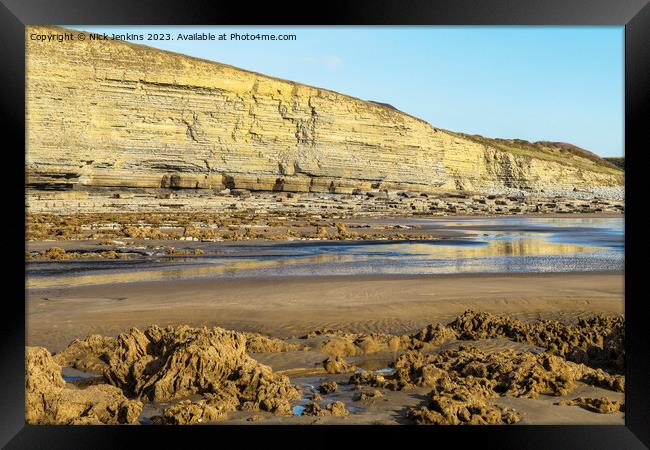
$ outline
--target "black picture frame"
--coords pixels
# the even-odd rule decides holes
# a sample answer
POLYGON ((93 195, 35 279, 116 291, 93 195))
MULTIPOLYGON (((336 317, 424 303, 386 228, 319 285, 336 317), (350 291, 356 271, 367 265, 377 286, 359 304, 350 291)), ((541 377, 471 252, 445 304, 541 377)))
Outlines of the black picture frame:
POLYGON ((152 445, 159 441, 165 448, 180 442, 187 444, 188 437, 205 439, 215 445, 226 442, 224 436, 249 447, 253 437, 290 445, 310 445, 328 440, 341 431, 352 437, 362 435, 381 441, 397 433, 398 439, 419 440, 435 445, 447 440, 497 448, 549 448, 629 449, 650 447, 650 398, 648 338, 646 328, 649 316, 640 284, 645 271, 641 253, 643 211, 640 207, 643 176, 644 133, 648 123, 650 64, 650 6, 647 0, 453 0, 438 1, 414 0, 400 2, 384 0, 331 1, 318 4, 291 2, 247 2, 147 0, 137 2, 125 0, 102 1, 66 0, 1 0, 0 44, 2 63, 0 88, 2 92, 3 158, 2 172, 8 194, 3 203, 12 207, 5 215, 6 243, 11 243, 11 259, 6 261, 2 311, 7 315, 0 328, 0 356, 3 362, 0 374, 0 403, 2 410, 0 425, 0 444, 9 448, 106 448, 127 447, 141 437, 152 445), (24 81, 24 26, 38 24, 73 25, 139 24, 218 25, 545 25, 625 25, 625 124, 626 210, 625 216, 626 414, 624 426, 518 426, 448 427, 291 427, 299 436, 290 436, 286 427, 227 427, 32 426, 24 423, 24 373, 25 309, 19 300, 24 292, 24 241, 20 236, 24 229, 24 198, 18 194, 19 185, 24 183, 24 140, 25 136, 24 81))

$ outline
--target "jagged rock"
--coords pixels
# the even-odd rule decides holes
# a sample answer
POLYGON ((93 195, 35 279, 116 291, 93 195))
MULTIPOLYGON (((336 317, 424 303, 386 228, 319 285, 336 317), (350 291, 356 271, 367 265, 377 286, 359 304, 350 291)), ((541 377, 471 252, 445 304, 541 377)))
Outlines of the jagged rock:
POLYGON ((408 336, 401 336, 379 333, 366 334, 356 333, 347 333, 336 330, 325 330, 320 332, 312 332, 311 336, 316 336, 322 334, 333 336, 316 347, 318 350, 329 355, 341 357, 370 354, 385 351, 395 352, 401 349, 408 347, 410 341, 408 336))
POLYGON ((420 425, 430 424, 431 425, 483 425, 512 424, 520 421, 521 417, 519 413, 513 409, 492 405, 486 404, 480 401, 471 401, 457 400, 454 395, 447 395, 443 396, 438 396, 430 401, 426 407, 413 408, 408 411, 407 416, 420 425))
POLYGON ((566 359, 596 367, 610 368, 622 373, 624 367, 625 350, 624 345, 625 320, 622 316, 616 317, 597 316, 586 319, 580 319, 576 325, 569 325, 550 320, 536 322, 528 324, 506 316, 499 316, 488 313, 478 313, 468 310, 448 325, 457 333, 460 339, 480 339, 506 337, 515 341, 534 344, 547 349, 549 353, 565 357, 566 359))
POLYGON ((577 381, 612 390, 624 392, 625 380, 623 376, 609 374, 600 369, 595 369, 579 364, 567 361, 560 357, 544 353, 538 354, 508 350, 486 354, 474 347, 462 345, 457 349, 446 350, 434 356, 417 351, 409 351, 400 356, 393 364, 396 370, 393 374, 387 376, 370 372, 352 374, 349 384, 367 385, 395 390, 411 389, 416 386, 444 386, 450 383, 471 388, 472 392, 486 398, 503 395, 535 398, 542 394, 562 396, 567 394, 573 390, 577 381))
POLYGON ((279 339, 269 337, 256 333, 244 333, 246 337, 246 348, 248 352, 253 353, 271 352, 275 353, 291 351, 295 351, 299 348, 297 344, 288 343, 279 339))
POLYGON ((348 416, 349 412, 346 407, 344 403, 340 401, 335 401, 330 403, 323 407, 314 402, 307 404, 304 409, 302 415, 307 416, 348 416))
POLYGON ((321 393, 326 395, 332 393, 336 391, 338 387, 337 383, 333 381, 329 381, 331 382, 326 382, 321 384, 318 389, 321 393))
POLYGON ((355 392, 353 395, 353 401, 375 400, 384 396, 384 394, 380 391, 376 389, 375 390, 369 391, 363 391, 355 392))
POLYGON ((335 338, 327 340, 318 347, 319 351, 332 356, 337 357, 353 356, 359 354, 360 354, 360 349, 355 346, 353 342, 347 339, 339 338, 335 338))
POLYGON ((54 360, 63 367, 71 367, 85 372, 102 373, 106 369, 109 356, 115 347, 115 339, 110 337, 105 337, 98 335, 92 335, 82 339, 75 340, 63 350, 54 355, 54 360))
POLYGON ((41 347, 26 347, 26 372, 25 381, 26 403, 25 407, 26 415, 26 422, 32 424, 123 424, 136 423, 143 407, 140 401, 127 399, 119 388, 108 385, 93 385, 81 390, 66 384, 61 375, 61 368, 53 359, 48 351, 41 347))
POLYGON ((572 400, 563 400, 556 403, 556 405, 569 406, 575 405, 596 413, 606 414, 616 412, 624 412, 624 404, 617 401, 611 400, 605 397, 599 398, 578 397, 572 400))
POLYGON ((410 336, 411 338, 410 348, 419 349, 432 346, 438 346, 446 342, 456 340, 457 338, 457 334, 455 330, 440 324, 433 324, 424 328, 417 333, 410 336))
POLYGON ((151 419, 154 424, 180 425, 206 423, 213 422, 226 418, 226 415, 219 411, 214 407, 202 400, 197 402, 193 402, 189 400, 183 400, 168 407, 163 410, 162 416, 155 416, 151 419))
POLYGON ((66 384, 61 375, 61 368, 52 358, 49 352, 44 347, 26 347, 25 354, 25 363, 26 369, 25 388, 27 392, 50 389, 51 388, 63 388, 66 384))
POLYGON ((355 371, 356 367, 347 363, 344 359, 339 356, 334 357, 330 357, 323 361, 323 366, 327 373, 333 374, 337 374, 355 371))
POLYGON ((219 391, 206 393, 202 394, 207 404, 211 406, 221 413, 225 413, 236 410, 240 405, 240 390, 235 382, 227 381, 221 384, 219 391))
POLYGON ((155 325, 141 331, 135 328, 114 338, 99 338, 95 336, 73 342, 69 348, 61 352, 61 359, 77 366, 79 361, 92 360, 98 354, 106 364, 102 373, 108 382, 122 389, 130 396, 153 401, 166 401, 196 394, 203 394, 208 405, 223 413, 236 408, 251 410, 264 410, 280 414, 291 414, 290 402, 300 397, 297 389, 290 384, 288 377, 274 374, 270 367, 258 363, 247 354, 247 346, 250 341, 258 348, 283 347, 278 342, 255 335, 249 342, 251 335, 215 328, 193 328, 186 326, 160 328, 155 325))

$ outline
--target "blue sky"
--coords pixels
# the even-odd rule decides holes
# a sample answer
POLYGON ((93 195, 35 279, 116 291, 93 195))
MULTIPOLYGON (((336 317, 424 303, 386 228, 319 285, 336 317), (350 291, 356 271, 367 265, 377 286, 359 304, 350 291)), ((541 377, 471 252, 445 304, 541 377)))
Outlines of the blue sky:
POLYGON ((604 156, 622 156, 624 147, 624 27, 283 27, 155 26, 67 26, 80 30, 119 34, 133 33, 170 33, 175 37, 178 33, 209 32, 215 34, 228 33, 296 34, 296 41, 132 41, 138 43, 220 62, 269 75, 329 89, 363 99, 384 102, 441 128, 486 136, 569 142, 604 156))

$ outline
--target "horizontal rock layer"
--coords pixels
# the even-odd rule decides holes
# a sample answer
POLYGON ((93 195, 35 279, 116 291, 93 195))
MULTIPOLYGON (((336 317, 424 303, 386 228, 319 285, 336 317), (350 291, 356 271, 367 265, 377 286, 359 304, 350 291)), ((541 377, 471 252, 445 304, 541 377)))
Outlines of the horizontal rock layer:
POLYGON ((108 187, 242 189, 277 191, 351 193, 356 189, 407 189, 419 192, 465 190, 484 192, 504 187, 537 190, 566 187, 618 186, 623 184, 623 172, 571 156, 555 161, 508 152, 432 126, 388 106, 191 57, 118 41, 85 41, 47 42, 30 40, 29 35, 60 33, 65 30, 54 27, 28 27, 26 38, 26 115, 27 131, 26 166, 28 186, 39 188, 108 187))

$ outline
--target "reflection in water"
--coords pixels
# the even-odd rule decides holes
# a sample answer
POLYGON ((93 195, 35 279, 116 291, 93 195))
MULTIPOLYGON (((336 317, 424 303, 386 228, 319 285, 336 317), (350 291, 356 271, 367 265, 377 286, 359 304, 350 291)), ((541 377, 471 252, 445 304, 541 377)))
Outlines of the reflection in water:
POLYGON ((442 274, 476 272, 529 272, 622 271, 624 258, 623 219, 575 218, 548 219, 524 218, 470 219, 448 219, 412 220, 427 228, 454 228, 465 232, 465 238, 432 241, 368 242, 311 242, 267 243, 258 246, 244 245, 231 245, 226 248, 218 243, 207 249, 208 257, 177 259, 153 258, 137 261, 106 261, 90 263, 82 261, 29 264, 27 286, 31 288, 173 279, 280 276, 380 274, 442 274))

